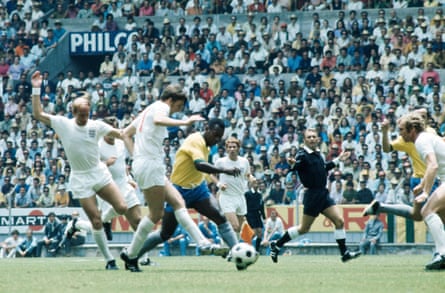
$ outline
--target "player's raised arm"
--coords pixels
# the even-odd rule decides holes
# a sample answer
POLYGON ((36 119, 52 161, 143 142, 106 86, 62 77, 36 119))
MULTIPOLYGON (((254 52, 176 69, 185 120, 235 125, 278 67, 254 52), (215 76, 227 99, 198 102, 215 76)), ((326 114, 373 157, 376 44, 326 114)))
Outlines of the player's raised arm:
POLYGON ((50 125, 51 121, 50 120, 50 114, 43 112, 40 99, 41 92, 42 76, 39 71, 37 71, 32 75, 31 79, 32 87, 32 104, 33 116, 39 121, 47 125, 50 125))
POLYGON ((130 155, 133 156, 134 145, 133 136, 135 135, 136 131, 136 129, 132 122, 131 124, 121 131, 121 137, 130 155))
POLYGON ((392 147, 390 143, 388 135, 389 125, 389 120, 385 119, 384 120, 381 125, 382 135, 382 148, 385 153, 392 151, 392 147))

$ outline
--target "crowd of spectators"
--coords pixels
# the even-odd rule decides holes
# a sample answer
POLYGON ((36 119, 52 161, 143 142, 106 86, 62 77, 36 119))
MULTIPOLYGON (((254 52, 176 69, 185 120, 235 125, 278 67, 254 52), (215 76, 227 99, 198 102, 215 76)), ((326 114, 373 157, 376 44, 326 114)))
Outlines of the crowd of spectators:
MULTIPOLYGON (((388 202, 413 202, 407 183, 412 171, 410 159, 403 153, 383 153, 381 143, 380 121, 391 120, 390 137, 397 136, 396 119, 420 105, 430 112, 429 124, 441 135, 445 130, 443 114, 444 90, 441 85, 438 69, 445 67, 444 23, 445 17, 437 1, 300 1, 242 1, 188 1, 183 2, 153 1, 79 1, 75 2, 10 0, 0 5, 0 73, 2 80, 0 106, 0 149, 2 157, 0 161, 0 205, 16 207, 76 206, 69 193, 70 168, 62 146, 53 131, 32 118, 30 100, 31 86, 27 76, 66 33, 63 22, 67 18, 89 18, 92 31, 128 30, 136 32, 126 44, 119 44, 116 53, 104 56, 100 66, 79 72, 59 72, 56 80, 49 80, 50 72, 43 72, 42 99, 44 111, 72 117, 71 103, 79 90, 90 92, 92 104, 92 118, 117 117, 121 128, 129 124, 140 111, 158 98, 165 85, 171 82, 179 82, 190 97, 183 116, 198 112, 207 117, 224 119, 227 127, 224 138, 235 135, 242 141, 242 155, 248 158, 267 204, 292 204, 301 199, 301 185, 296 174, 290 174, 286 157, 295 155, 301 143, 304 128, 316 128, 320 136, 320 149, 329 161, 343 151, 350 151, 352 156, 330 175, 329 191, 337 203, 368 203, 375 197, 388 202), (427 16, 423 7, 411 9, 414 14, 400 18, 395 8, 415 6, 438 7, 433 14, 427 16), (309 27, 302 27, 292 10, 301 9, 313 17, 309 27), (215 23, 212 13, 232 13, 229 23, 215 23), (324 9, 338 10, 336 19, 322 19, 317 11, 324 9), (147 17, 140 26, 135 23, 136 16, 162 16, 162 23, 156 23, 147 17), (291 11, 280 15, 258 17, 255 12, 277 12, 291 11), (377 17, 370 17, 364 7, 379 8, 377 17), (127 19, 124 27, 118 27, 117 18, 127 19), (247 16, 247 21, 238 21, 238 13, 247 16), (195 15, 188 24, 185 15, 195 15), (48 23, 44 15, 55 19, 48 23)), ((190 132, 203 130, 205 122, 190 128, 170 128, 163 155, 169 173, 174 162, 176 149, 190 132)), ((211 160, 215 160, 225 153, 223 144, 212 149, 211 160)))

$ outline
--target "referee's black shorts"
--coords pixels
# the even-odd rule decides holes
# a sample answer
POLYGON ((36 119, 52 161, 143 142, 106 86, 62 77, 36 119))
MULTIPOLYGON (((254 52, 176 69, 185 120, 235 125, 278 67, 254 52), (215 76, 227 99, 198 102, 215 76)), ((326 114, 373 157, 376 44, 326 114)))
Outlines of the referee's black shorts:
POLYGON ((251 228, 255 229, 258 228, 263 228, 263 222, 261 218, 261 216, 259 212, 254 212, 256 213, 248 213, 246 216, 247 221, 251 228))
POLYGON ((303 211, 305 215, 308 215, 313 217, 317 217, 321 212, 335 204, 334 200, 329 196, 329 191, 325 188, 321 189, 307 189, 305 192, 303 201, 304 207, 303 211))

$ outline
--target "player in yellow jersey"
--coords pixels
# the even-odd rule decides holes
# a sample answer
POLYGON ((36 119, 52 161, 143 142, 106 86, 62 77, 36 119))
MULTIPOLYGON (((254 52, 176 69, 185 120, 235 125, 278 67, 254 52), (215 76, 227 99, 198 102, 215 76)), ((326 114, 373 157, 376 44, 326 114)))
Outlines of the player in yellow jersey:
MULTIPOLYGON (((385 119, 382 123, 381 127, 382 129, 382 148, 384 152, 399 151, 404 152, 411 158, 413 170, 413 175, 410 179, 410 186, 416 196, 418 190, 426 169, 425 164, 418 153, 413 142, 406 142, 400 134, 395 140, 390 142, 388 137, 389 121, 385 119)), ((422 221, 423 219, 420 212, 423 203, 414 202, 412 207, 404 204, 386 204, 374 200, 364 209, 363 216, 379 213, 388 213, 403 217, 412 219, 416 221, 422 221)), ((414 111, 427 121, 427 109, 421 108, 414 111)), ((436 131, 430 127, 426 127, 424 131, 436 134, 436 131)), ((437 187, 438 182, 435 179, 433 190, 437 187)), ((398 124, 399 126, 401 120, 399 118, 398 124)))

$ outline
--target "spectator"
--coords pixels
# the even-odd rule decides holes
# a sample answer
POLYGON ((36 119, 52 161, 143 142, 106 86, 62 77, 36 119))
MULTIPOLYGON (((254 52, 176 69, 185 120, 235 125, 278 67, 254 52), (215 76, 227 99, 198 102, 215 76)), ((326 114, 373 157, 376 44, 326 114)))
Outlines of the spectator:
POLYGON ((36 257, 37 249, 38 242, 36 237, 33 234, 33 230, 29 228, 28 228, 26 232, 26 237, 18 244, 16 248, 17 254, 17 256, 22 257, 36 257))
MULTIPOLYGON (((78 11, 76 18, 81 19, 86 19, 93 18, 93 16, 94 14, 89 2, 84 0, 83 5, 78 11)), ((115 17, 117 17, 116 14, 115 17)), ((112 13, 111 11, 110 13, 112 13)))
POLYGON ((4 257, 11 258, 15 258, 17 250, 16 249, 19 244, 23 241, 21 237, 19 235, 19 231, 15 229, 11 232, 11 236, 7 238, 2 242, 0 244, 0 258, 6 258, 4 257))
MULTIPOLYGON (((65 255, 70 256, 72 252, 72 247, 78 246, 84 244, 86 240, 87 234, 92 228, 90 222, 81 218, 79 212, 76 210, 71 213, 71 219, 63 230, 63 237, 57 248, 55 252, 59 249, 63 247, 65 248, 65 255)), ((66 219, 69 217, 65 214, 64 217, 66 219)))
POLYGON ((15 203, 14 207, 17 208, 25 208, 32 207, 32 202, 30 198, 27 193, 26 188, 23 186, 21 186, 18 193, 16 193, 15 198, 15 203))
POLYGON ((68 207, 70 203, 70 197, 65 185, 66 184, 60 183, 59 183, 57 187, 57 190, 54 197, 54 203, 55 207, 68 207))
POLYGON ((50 190, 48 186, 45 185, 43 188, 43 191, 38 201, 37 202, 37 206, 40 207, 46 208, 53 207, 54 205, 54 197, 50 194, 50 190))
POLYGON ((146 0, 144 0, 142 4, 139 8, 139 12, 138 15, 141 16, 153 16, 155 11, 155 9, 153 5, 152 5, 150 1, 146 0))
MULTIPOLYGON (((220 244, 221 240, 218 232, 217 227, 214 222, 210 221, 206 216, 202 215, 200 215, 201 220, 198 224, 198 226, 201 232, 211 243, 220 244)), ((196 255, 200 255, 200 250, 197 246, 196 251, 196 255)))
MULTIPOLYGON (((119 30, 118 24, 117 23, 114 19, 114 15, 110 13, 111 14, 107 14, 106 19, 106 21, 104 31, 109 32, 115 32, 119 30)), ((126 28, 128 28, 127 25, 126 28)), ((132 30, 130 29, 129 29, 130 31, 132 30)))
POLYGON ((366 224, 364 232, 363 237, 360 242, 360 250, 362 254, 365 254, 368 248, 371 255, 377 254, 377 246, 379 243, 383 233, 383 224, 378 217, 380 217, 378 213, 375 215, 371 215, 370 218, 366 224))
POLYGON ((362 178, 360 181, 360 186, 358 192, 357 190, 357 195, 358 203, 363 204, 368 204, 374 200, 374 197, 372 192, 366 185, 368 181, 362 178))
POLYGON ((261 244, 267 247, 266 251, 266 255, 270 255, 270 250, 269 246, 270 242, 276 240, 280 238, 284 232, 284 226, 282 221, 280 217, 278 217, 278 213, 274 210, 272 210, 269 218, 267 218, 264 231, 264 236, 263 240, 261 244))
POLYGON ((233 70, 235 69, 231 66, 228 66, 225 73, 220 77, 221 88, 227 90, 229 95, 232 97, 237 87, 240 82, 239 77, 235 76, 233 70))
POLYGON ((44 228, 44 235, 42 239, 38 243, 36 256, 39 257, 41 256, 42 248, 45 247, 47 251, 46 255, 51 257, 55 256, 54 252, 58 245, 61 240, 62 231, 61 229, 61 225, 60 221, 56 217, 55 212, 50 212, 47 218, 47 222, 44 228))
MULTIPOLYGON (((343 183, 339 180, 334 180, 331 184, 330 197, 334 200, 336 204, 340 204, 344 203, 345 199, 343 197, 344 192, 343 189, 343 183)), ((337 172, 339 171, 334 171, 337 172)))
POLYGON ((281 181, 277 180, 275 180, 274 184, 273 182, 273 187, 268 195, 264 200, 266 205, 275 205, 282 204, 282 202, 284 195, 284 188, 283 190, 281 181))
POLYGON ((298 193, 297 195, 298 190, 292 181, 289 181, 285 183, 284 195, 283 198, 282 203, 288 205, 293 205, 295 204, 298 197, 298 193))
POLYGON ((136 16, 136 12, 137 8, 136 8, 135 4, 134 4, 129 0, 124 0, 124 1, 121 7, 122 12, 122 16, 125 17, 132 17, 136 16))
POLYGON ((181 225, 177 225, 176 229, 172 235, 168 240, 164 242, 163 249, 160 253, 161 256, 171 256, 171 248, 174 247, 178 246, 180 250, 180 255, 183 256, 187 255, 187 251, 186 250, 188 245, 190 241, 190 237, 189 237, 187 232, 183 229, 181 225))
POLYGON ((342 204, 355 204, 359 202, 358 194, 354 187, 354 183, 351 181, 347 181, 345 185, 346 186, 342 196, 343 198, 343 200, 342 204))
POLYGON ((33 178, 33 182, 32 184, 28 190, 27 195, 29 199, 31 202, 30 207, 37 207, 38 205, 39 200, 41 197, 43 189, 42 188, 39 177, 35 177, 33 178))

